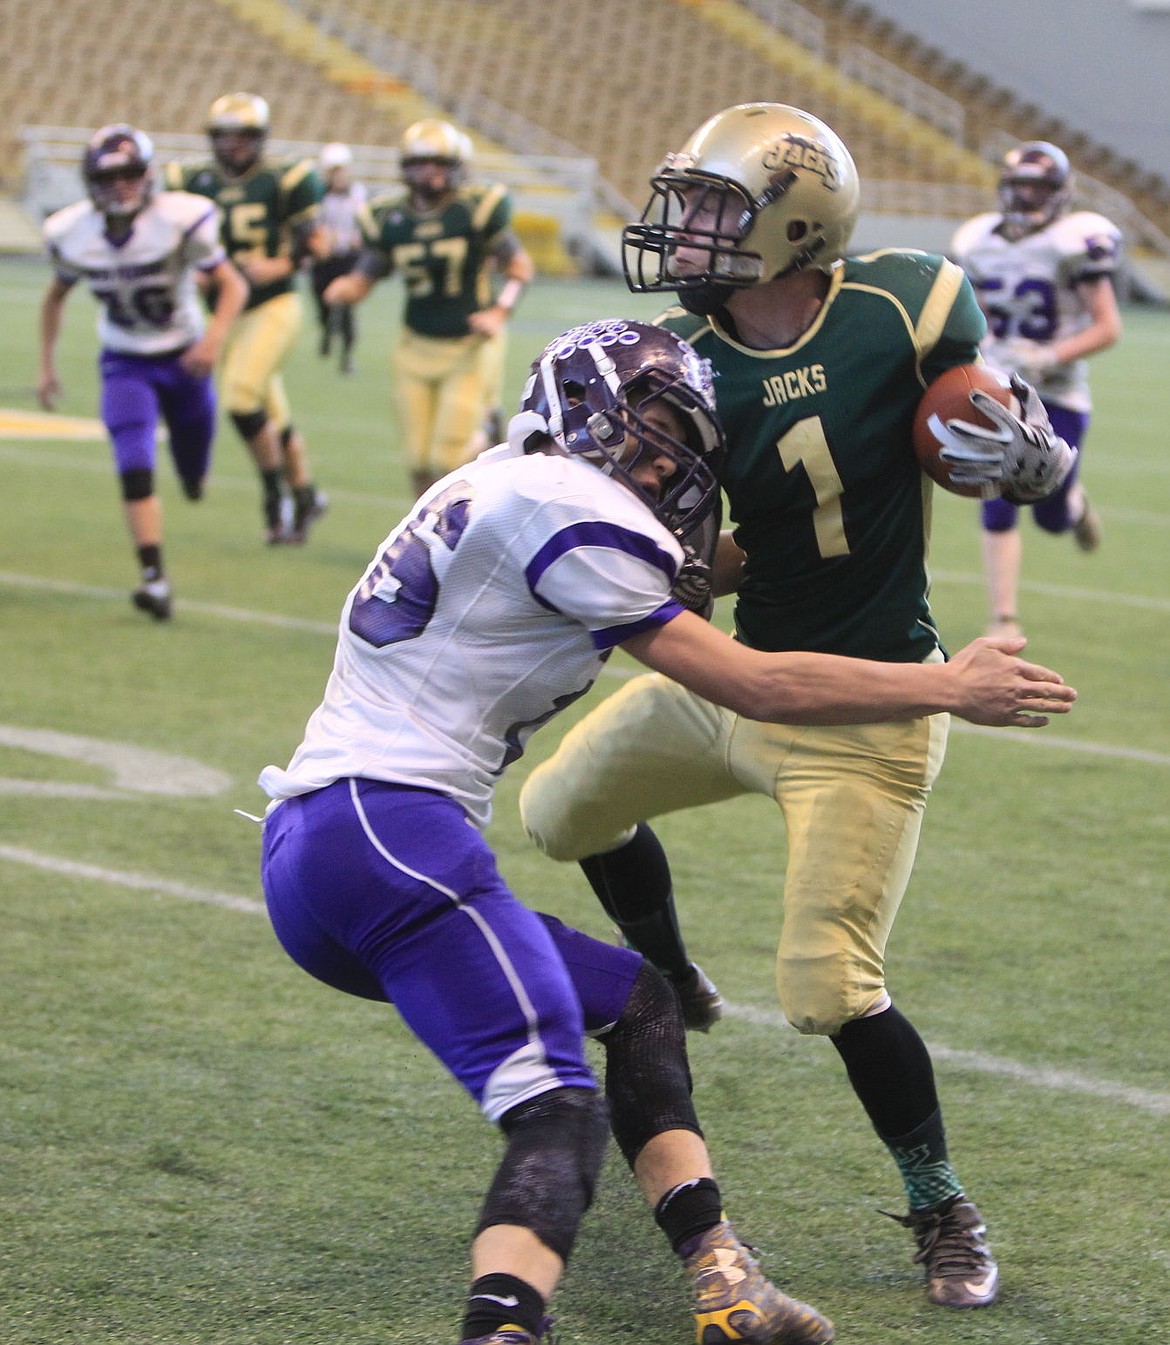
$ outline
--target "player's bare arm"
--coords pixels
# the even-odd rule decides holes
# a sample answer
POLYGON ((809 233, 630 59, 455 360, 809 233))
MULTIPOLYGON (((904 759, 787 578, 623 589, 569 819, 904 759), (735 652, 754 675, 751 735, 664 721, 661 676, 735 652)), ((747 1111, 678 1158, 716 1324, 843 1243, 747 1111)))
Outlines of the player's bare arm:
POLYGON ((211 373, 217 362, 229 329, 242 310, 247 300, 249 289, 247 281, 234 265, 226 259, 209 273, 210 283, 215 286, 217 296, 215 306, 202 337, 185 352, 179 363, 195 376, 204 376, 211 373))
POLYGON ((1042 727, 1050 714, 1068 713, 1077 694, 1056 672, 1015 657, 1025 640, 980 638, 960 651, 949 663, 890 663, 803 652, 763 653, 739 644, 692 613, 684 612, 664 626, 634 636, 622 645, 636 659, 710 700, 747 717, 763 721, 805 724, 875 723, 947 711, 975 723, 992 726, 1042 727))
POLYGON ((72 286, 56 276, 50 283, 42 302, 41 316, 40 366, 38 375, 37 392, 39 404, 46 410, 52 410, 61 394, 62 390, 55 364, 55 351, 61 328, 63 308, 72 286))

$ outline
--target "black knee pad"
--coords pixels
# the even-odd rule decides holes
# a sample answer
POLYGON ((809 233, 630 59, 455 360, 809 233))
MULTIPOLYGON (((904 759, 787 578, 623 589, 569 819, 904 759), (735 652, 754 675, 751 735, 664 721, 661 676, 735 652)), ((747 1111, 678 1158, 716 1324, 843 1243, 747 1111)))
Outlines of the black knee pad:
POLYGON ((149 468, 134 468, 121 473, 120 477, 122 497, 125 502, 134 502, 149 498, 154 494, 153 471, 149 468))
POLYGON ((605 1102, 593 1089, 563 1088, 546 1092, 507 1111, 500 1122, 508 1144, 484 1203, 476 1234, 493 1225, 510 1224, 529 1229, 564 1262, 568 1260, 581 1218, 589 1207, 606 1148, 608 1129, 605 1102))
POLYGON ((266 410, 260 409, 252 412, 230 412, 231 418, 239 434, 246 442, 250 442, 267 424, 268 418, 266 410))
POLYGON ((652 964, 645 960, 617 1023, 600 1038, 606 1052, 606 1089, 614 1138, 630 1167, 648 1140, 669 1129, 684 1129, 703 1137, 691 1096, 692 1082, 686 1047, 686 1031, 678 996, 652 964))

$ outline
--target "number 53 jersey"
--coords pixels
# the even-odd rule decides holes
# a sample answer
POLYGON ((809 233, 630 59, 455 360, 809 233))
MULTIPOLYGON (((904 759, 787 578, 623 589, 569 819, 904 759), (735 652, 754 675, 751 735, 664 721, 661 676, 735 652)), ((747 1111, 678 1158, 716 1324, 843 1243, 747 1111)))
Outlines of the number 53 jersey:
POLYGON ((50 215, 42 227, 46 246, 58 277, 68 285, 84 280, 101 305, 96 329, 103 349, 126 354, 148 356, 176 353, 199 339, 206 325, 196 283, 196 272, 213 269, 225 259, 215 205, 194 193, 159 191, 133 221, 128 235, 113 242, 108 235, 106 218, 86 199, 50 215))
POLYGON ((581 460, 538 453, 521 457, 502 445, 441 480, 387 539, 344 605, 334 666, 324 695, 287 770, 265 767, 258 782, 274 800, 302 794, 347 777, 371 778, 436 790, 458 800, 476 825, 487 825, 495 780, 522 753, 529 734, 589 689, 614 645, 680 615, 670 590, 683 556, 680 545, 631 491, 581 460))

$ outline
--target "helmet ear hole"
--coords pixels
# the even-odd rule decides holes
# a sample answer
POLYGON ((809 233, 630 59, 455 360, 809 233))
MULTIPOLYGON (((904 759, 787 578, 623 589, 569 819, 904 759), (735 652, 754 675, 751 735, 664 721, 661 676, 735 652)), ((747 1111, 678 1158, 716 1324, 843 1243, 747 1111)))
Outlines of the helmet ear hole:
POLYGON ((786 235, 790 243, 797 244, 801 242, 808 236, 810 229, 806 221, 799 219, 793 219, 787 224, 786 235))

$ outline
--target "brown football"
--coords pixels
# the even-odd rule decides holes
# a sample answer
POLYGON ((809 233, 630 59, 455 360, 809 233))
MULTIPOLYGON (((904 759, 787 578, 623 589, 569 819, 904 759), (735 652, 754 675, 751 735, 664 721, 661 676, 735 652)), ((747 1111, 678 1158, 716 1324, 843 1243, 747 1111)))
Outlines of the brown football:
POLYGON ((951 479, 951 468, 939 457, 946 435, 945 425, 948 420, 960 420, 990 428, 993 423, 970 403, 969 394, 973 389, 982 389, 1019 415, 1019 402, 1010 388, 1008 374, 986 365, 968 364, 950 368, 928 385, 918 406, 913 423, 913 446, 922 469, 932 480, 952 493, 973 498, 995 498, 1000 492, 997 486, 955 484, 951 479))

